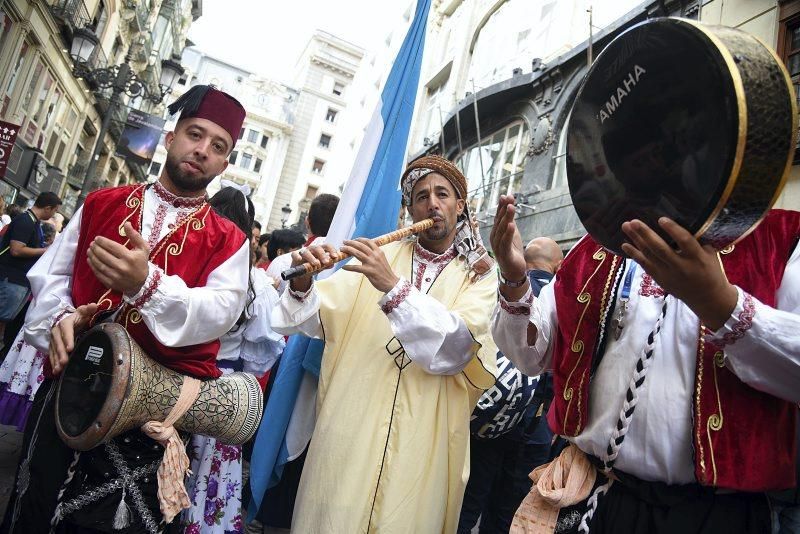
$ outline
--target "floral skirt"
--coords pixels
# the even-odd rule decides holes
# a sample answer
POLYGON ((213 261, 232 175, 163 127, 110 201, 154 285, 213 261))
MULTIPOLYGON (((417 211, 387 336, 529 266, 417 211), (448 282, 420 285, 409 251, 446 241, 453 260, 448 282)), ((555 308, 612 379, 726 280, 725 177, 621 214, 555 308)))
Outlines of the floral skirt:
POLYGON ((0 424, 9 425, 15 425, 19 431, 23 431, 32 406, 34 397, 44 379, 43 368, 45 359, 47 355, 38 351, 24 340, 22 331, 20 331, 5 359, 0 367, 0 424))
POLYGON ((195 434, 190 442, 189 449, 192 474, 187 481, 187 487, 192 504, 190 508, 183 512, 181 519, 186 534, 226 534, 243 532, 242 503, 242 468, 241 447, 220 444, 216 439, 195 434))

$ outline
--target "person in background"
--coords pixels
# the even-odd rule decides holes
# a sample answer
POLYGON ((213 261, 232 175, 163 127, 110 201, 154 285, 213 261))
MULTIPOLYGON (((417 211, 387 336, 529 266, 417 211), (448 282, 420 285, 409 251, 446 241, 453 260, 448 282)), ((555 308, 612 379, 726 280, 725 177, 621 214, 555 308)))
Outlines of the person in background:
POLYGON ((41 222, 52 217, 61 204, 60 198, 53 192, 43 192, 37 198, 32 208, 26 211, 24 216, 18 216, 8 225, 8 229, 0 241, 0 305, 0 320, 6 324, 3 336, 4 347, 1 353, 4 358, 22 327, 31 291, 27 273, 46 250, 43 228, 41 222))
POLYGON ((254 219, 251 230, 252 245, 254 249, 256 247, 260 239, 262 228, 262 224, 254 219))
MULTIPOLYGON (((320 245, 324 243, 339 202, 339 197, 331 194, 320 194, 314 198, 310 205, 308 214, 304 221, 309 231, 309 236, 305 241, 304 246, 320 245)), ((267 270, 267 274, 274 279, 279 281, 278 291, 281 295, 288 284, 280 278, 280 273, 291 267, 292 258, 291 251, 285 251, 276 258, 270 258, 271 262, 270 266, 267 270)))
MULTIPOLYGON (((243 532, 242 503, 242 447, 222 444, 212 437, 194 435, 188 447, 191 464, 187 485, 191 506, 181 515, 181 528, 187 534, 230 534, 243 532)), ((263 270, 251 267, 247 304, 235 327, 221 337, 217 364, 224 374, 236 371, 242 371, 261 376, 266 373, 281 353, 285 345, 283 337, 270 328, 270 313, 278 301, 278 295, 263 270)), ((208 201, 218 214, 232 221, 245 233, 252 227, 253 203, 234 187, 224 187, 208 201)))
POLYGON ((263 270, 267 269, 270 263, 268 255, 268 246, 271 235, 269 232, 261 235, 255 250, 256 260, 255 266, 263 270))
POLYGON ((307 239, 300 233, 294 230, 284 229, 279 229, 272 232, 267 248, 267 256, 270 262, 269 266, 266 270, 266 274, 277 283, 276 288, 281 295, 287 286, 287 282, 283 281, 281 277, 282 271, 291 267, 291 262, 283 267, 284 262, 277 260, 287 254, 291 260, 291 252, 295 251, 301 248, 307 239))
MULTIPOLYGON (((458 528, 458 534, 467 534, 472 530, 480 517, 480 534, 508 533, 516 509, 530 490, 532 482, 529 476, 533 469, 549 461, 551 434, 543 416, 552 397, 552 387, 548 385, 547 374, 531 377, 522 374, 508 358, 498 352, 498 378, 494 386, 482 395, 472 415, 470 445, 470 477, 465 492, 458 528)), ((536 295, 552 278, 563 260, 563 255, 557 243, 550 238, 541 237, 531 240, 524 251, 530 282, 536 295)))

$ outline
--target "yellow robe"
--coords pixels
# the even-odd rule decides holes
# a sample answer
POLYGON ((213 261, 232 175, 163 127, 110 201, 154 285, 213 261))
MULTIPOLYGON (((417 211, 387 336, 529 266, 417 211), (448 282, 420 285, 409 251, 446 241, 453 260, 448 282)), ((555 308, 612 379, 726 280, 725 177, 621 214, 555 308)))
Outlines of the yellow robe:
MULTIPOLYGON (((378 303, 382 295, 364 276, 342 270, 316 285, 321 298, 320 318, 324 330, 325 346, 318 389, 317 420, 301 479, 291 530, 298 534, 412 533, 417 534, 451 533, 456 531, 464 491, 469 475, 469 418, 482 392, 494 384, 496 368, 496 350, 489 333, 490 316, 497 298, 497 277, 493 271, 473 284, 462 258, 452 260, 432 285, 428 293, 462 318, 475 339, 471 360, 463 372, 450 376, 429 374, 406 357, 378 303)), ((394 272, 411 280, 413 243, 406 241, 382 247, 394 272)))

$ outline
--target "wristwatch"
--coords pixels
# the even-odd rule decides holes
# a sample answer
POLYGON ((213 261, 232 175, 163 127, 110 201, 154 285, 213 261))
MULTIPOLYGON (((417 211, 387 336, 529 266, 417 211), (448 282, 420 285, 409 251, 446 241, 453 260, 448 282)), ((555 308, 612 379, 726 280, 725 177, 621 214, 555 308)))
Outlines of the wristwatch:
POLYGON ((499 273, 500 283, 510 288, 518 288, 524 285, 528 280, 527 275, 524 275, 522 279, 517 281, 508 280, 502 272, 499 273))

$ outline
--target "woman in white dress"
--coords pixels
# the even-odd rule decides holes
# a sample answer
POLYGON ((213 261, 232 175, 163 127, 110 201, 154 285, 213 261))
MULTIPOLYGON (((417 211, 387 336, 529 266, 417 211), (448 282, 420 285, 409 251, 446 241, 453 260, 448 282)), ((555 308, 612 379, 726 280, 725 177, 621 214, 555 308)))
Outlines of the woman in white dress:
MULTIPOLYGON (((242 516, 242 451, 240 446, 223 445, 210 437, 195 435, 189 445, 192 475, 187 481, 187 488, 193 505, 182 514, 182 522, 185 534, 238 533, 244 532, 244 520, 242 516)), ((272 331, 269 320, 271 310, 277 303, 279 298, 272 281, 262 269, 251 267, 250 288, 247 307, 236 327, 220 339, 221 344, 217 359, 219 368, 225 373, 240 371, 249 372, 260 378, 270 369, 282 352, 285 344, 283 336, 272 331)), ((249 235, 253 220, 253 205, 240 190, 227 186, 211 198, 210 203, 219 214, 230 219, 249 235)))

